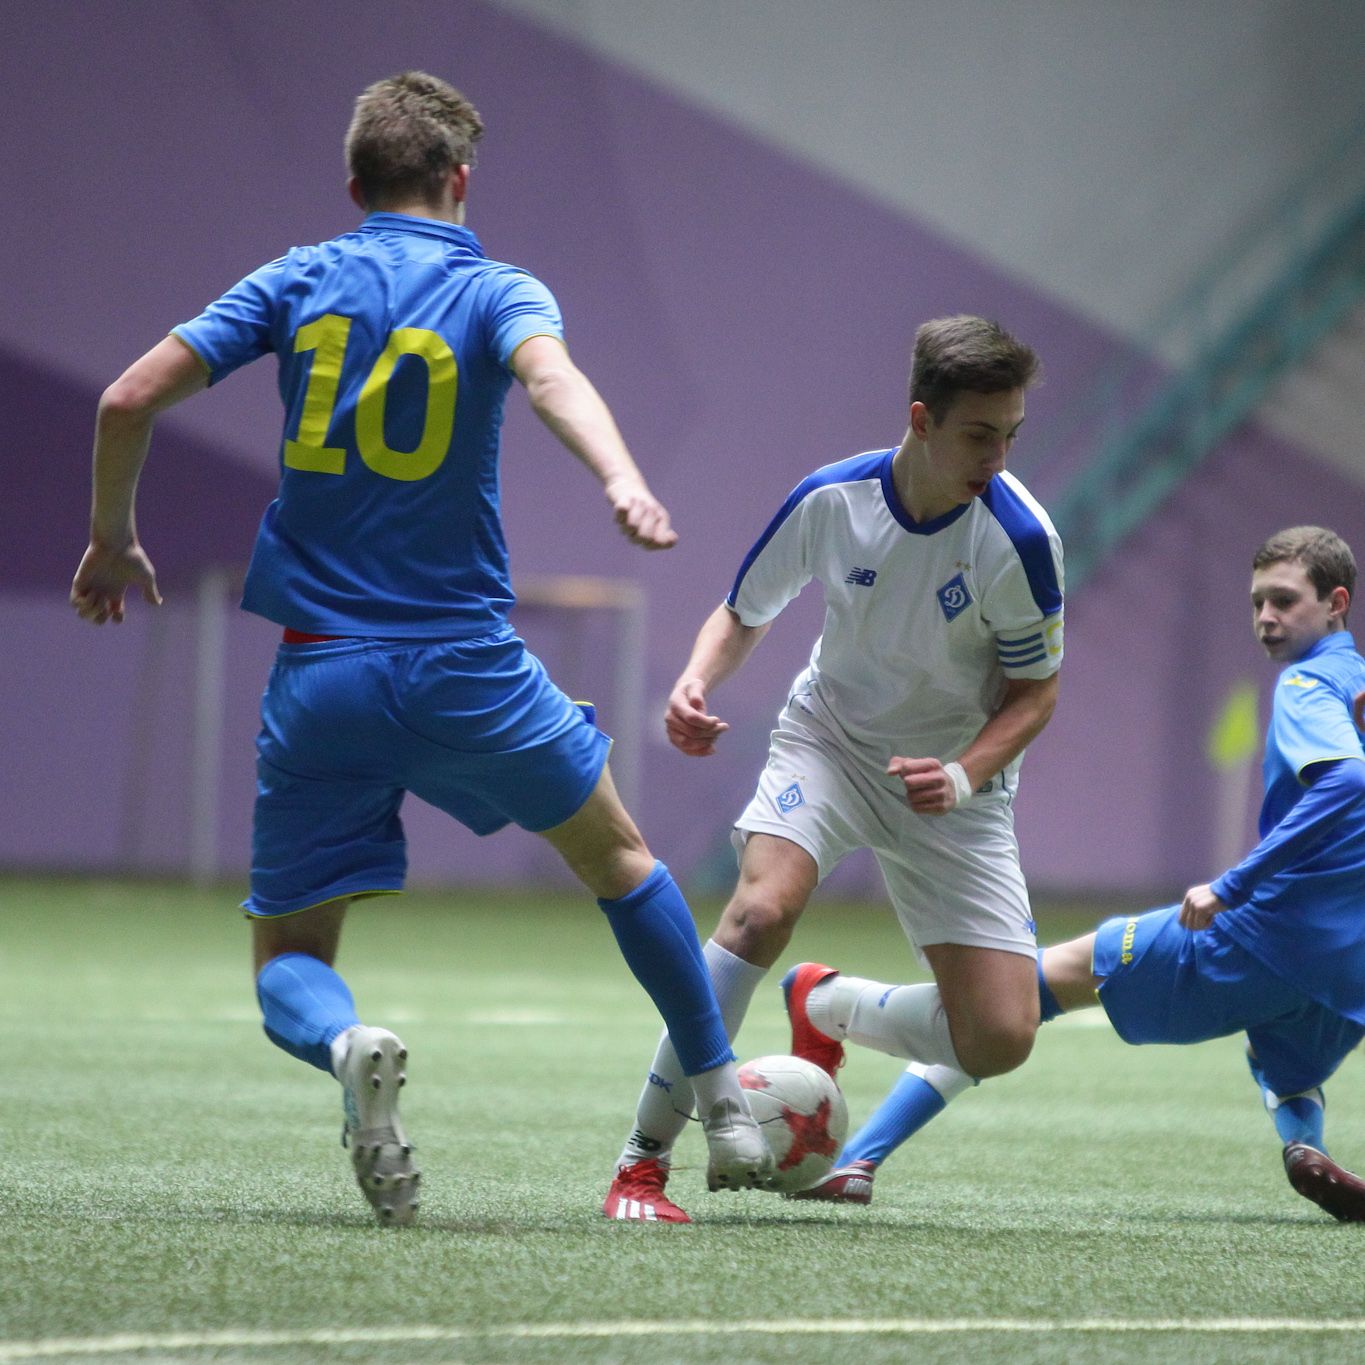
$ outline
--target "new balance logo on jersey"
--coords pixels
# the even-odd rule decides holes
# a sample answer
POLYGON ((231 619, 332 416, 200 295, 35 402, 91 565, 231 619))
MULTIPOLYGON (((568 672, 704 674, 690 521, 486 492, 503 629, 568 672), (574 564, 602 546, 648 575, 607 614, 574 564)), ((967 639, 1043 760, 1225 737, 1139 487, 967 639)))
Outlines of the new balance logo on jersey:
POLYGON ((873 587, 877 576, 877 570, 858 567, 852 567, 844 580, 846 584, 865 587, 873 587))
POLYGON ((784 816, 804 803, 804 797, 798 782, 794 782, 778 793, 774 800, 779 814, 784 816))
POLYGON ((936 595, 946 620, 951 622, 974 602, 963 575, 960 572, 938 589, 936 595))

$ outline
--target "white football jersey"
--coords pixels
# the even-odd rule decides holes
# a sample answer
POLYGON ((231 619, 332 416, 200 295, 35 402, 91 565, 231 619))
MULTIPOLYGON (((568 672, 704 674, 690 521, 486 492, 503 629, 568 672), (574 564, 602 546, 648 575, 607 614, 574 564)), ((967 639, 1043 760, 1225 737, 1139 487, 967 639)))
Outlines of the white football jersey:
MULTIPOLYGON (((1059 670, 1063 648, 1062 547, 1049 517, 1018 480, 1006 472, 993 478, 981 496, 930 522, 915 524, 895 494, 891 470, 895 449, 865 453, 823 468, 799 483, 745 559, 727 602, 747 627, 770 622, 813 578, 822 584, 826 602, 825 623, 806 670, 795 680, 789 704, 819 718, 869 761, 883 767, 891 756, 957 758, 999 706, 1007 678, 1044 679, 1059 670)), ((1017 759, 1006 771, 1006 787, 1018 766, 1017 759)))

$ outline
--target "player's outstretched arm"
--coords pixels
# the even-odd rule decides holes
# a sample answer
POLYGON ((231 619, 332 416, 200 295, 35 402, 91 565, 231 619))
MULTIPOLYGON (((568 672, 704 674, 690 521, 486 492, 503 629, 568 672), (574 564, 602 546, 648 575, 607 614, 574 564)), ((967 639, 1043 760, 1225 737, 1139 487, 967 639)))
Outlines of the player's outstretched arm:
POLYGON ((1353 718, 1357 729, 1365 732, 1365 689, 1355 696, 1353 706, 1353 718))
POLYGON ((715 742, 730 726, 706 710, 706 695, 709 689, 738 670, 768 629, 768 624, 756 627, 744 626, 728 605, 722 603, 702 625, 687 665, 671 692, 665 716, 665 727, 670 742, 683 753, 692 756, 705 756, 715 752, 715 742))
POLYGON ((893 757, 887 767, 888 774, 900 777, 906 789, 906 798, 912 809, 921 814, 944 814, 969 799, 972 793, 1012 762, 1043 729, 1054 711, 1059 689, 1059 676, 1056 672, 1046 679, 1006 679, 1006 690, 1000 706, 954 763, 945 764, 936 758, 893 757))
POLYGON ((1192 929, 1204 928, 1214 915, 1225 909, 1241 907, 1251 896, 1256 888, 1270 878, 1289 871, 1333 836, 1337 824, 1365 808, 1365 759, 1353 757, 1323 760, 1306 766, 1299 775, 1308 789, 1241 862, 1204 887, 1196 887, 1187 892, 1180 922, 1192 929), (1198 897, 1191 901, 1197 891, 1206 893, 1206 904, 1201 908, 1198 897))
POLYGON ((511 359, 512 370, 525 387, 534 411, 557 438, 601 480, 617 524, 634 545, 651 550, 672 548, 678 539, 663 505, 654 497, 626 447, 608 407, 586 376, 574 365, 562 343, 550 336, 534 336, 520 345, 511 359))
POLYGON ((73 580, 69 601, 82 618, 95 624, 123 621, 125 594, 130 587, 139 589, 148 604, 161 604, 153 566, 137 540, 134 503, 138 481, 147 453, 153 424, 157 414, 206 386, 209 377, 202 363, 186 345, 175 337, 167 337, 133 364, 101 397, 97 415, 92 474, 91 539, 73 580))

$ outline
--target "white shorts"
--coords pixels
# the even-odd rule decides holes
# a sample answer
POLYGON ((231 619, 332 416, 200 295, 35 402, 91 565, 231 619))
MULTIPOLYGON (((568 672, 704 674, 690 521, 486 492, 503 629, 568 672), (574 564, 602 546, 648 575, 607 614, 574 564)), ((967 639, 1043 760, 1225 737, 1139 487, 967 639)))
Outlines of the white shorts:
POLYGON ((1015 838, 1010 794, 998 778, 965 805, 941 816, 922 816, 909 809, 902 785, 837 743, 820 724, 784 712, 771 738, 768 761, 754 796, 736 823, 732 840, 739 853, 750 834, 763 833, 790 840, 811 855, 823 880, 847 853, 866 847, 875 855, 901 926, 916 950, 942 943, 987 947, 1034 957, 1037 949, 1034 923, 1015 838))

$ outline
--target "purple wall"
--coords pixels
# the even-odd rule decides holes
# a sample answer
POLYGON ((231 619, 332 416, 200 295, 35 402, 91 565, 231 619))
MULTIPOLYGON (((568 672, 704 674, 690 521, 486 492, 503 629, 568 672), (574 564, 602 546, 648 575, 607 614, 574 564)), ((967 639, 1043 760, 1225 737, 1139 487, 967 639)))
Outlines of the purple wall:
MULTIPOLYGON (((268 364, 197 399, 162 422, 145 485, 141 525, 169 601, 161 619, 96 633, 68 618, 62 597, 82 544, 89 434, 95 394, 130 359, 244 272, 292 243, 342 231, 355 218, 342 192, 339 144, 353 94, 375 76, 450 53, 438 68, 466 86, 489 123, 469 218, 490 253, 538 272, 560 297, 575 358, 599 385, 683 537, 676 551, 645 557, 615 535, 598 490, 512 397, 504 448, 505 508, 516 572, 589 573, 640 580, 651 601, 650 738, 640 821, 660 855, 699 881, 726 881, 725 824, 748 798, 785 685, 806 659, 822 610, 814 592, 786 614, 747 670, 714 699, 734 727, 721 757, 686 761, 661 742, 656 716, 698 624, 726 591, 740 558, 792 483, 817 464, 900 439, 910 334, 921 319, 956 310, 996 315, 1042 351, 1049 380, 1033 397, 1020 460, 1043 497, 1060 487, 1077 456, 1049 461, 1047 435, 1118 346, 1091 324, 929 231, 562 41, 473 0, 459 7, 355 7, 346 20, 276 33, 272 5, 240 3, 194 13, 167 4, 151 50, 117 7, 94 5, 19 12, 4 127, 22 128, 56 64, 70 79, 61 114, 5 153, 72 174, 34 176, 35 194, 11 205, 32 252, 5 287, 14 304, 0 361, 0 390, 33 439, 20 443, 24 474, 0 502, 0 533, 21 545, 18 597, 0 598, 6 738, 0 860, 18 865, 176 867, 186 836, 188 608, 199 566, 245 559, 268 490, 278 428, 268 364), (111 816, 110 784, 125 796, 111 816)), ((1027 765, 1020 819, 1027 866, 1039 886, 1170 886, 1209 872, 1203 730, 1228 681, 1258 669, 1243 612, 1250 550, 1281 521, 1326 518, 1365 547, 1365 529, 1340 520, 1358 501, 1301 455, 1244 435, 1070 607, 1064 703, 1027 765)), ((272 645, 269 628, 245 618, 233 624, 221 835, 225 872, 245 863, 254 706, 272 645)), ((555 868, 537 841, 515 834, 480 843, 420 808, 410 815, 415 880, 547 877, 555 868)), ((524 628, 554 670, 565 645, 528 615, 524 628)), ((865 861, 843 878, 846 889, 872 885, 865 861)))

